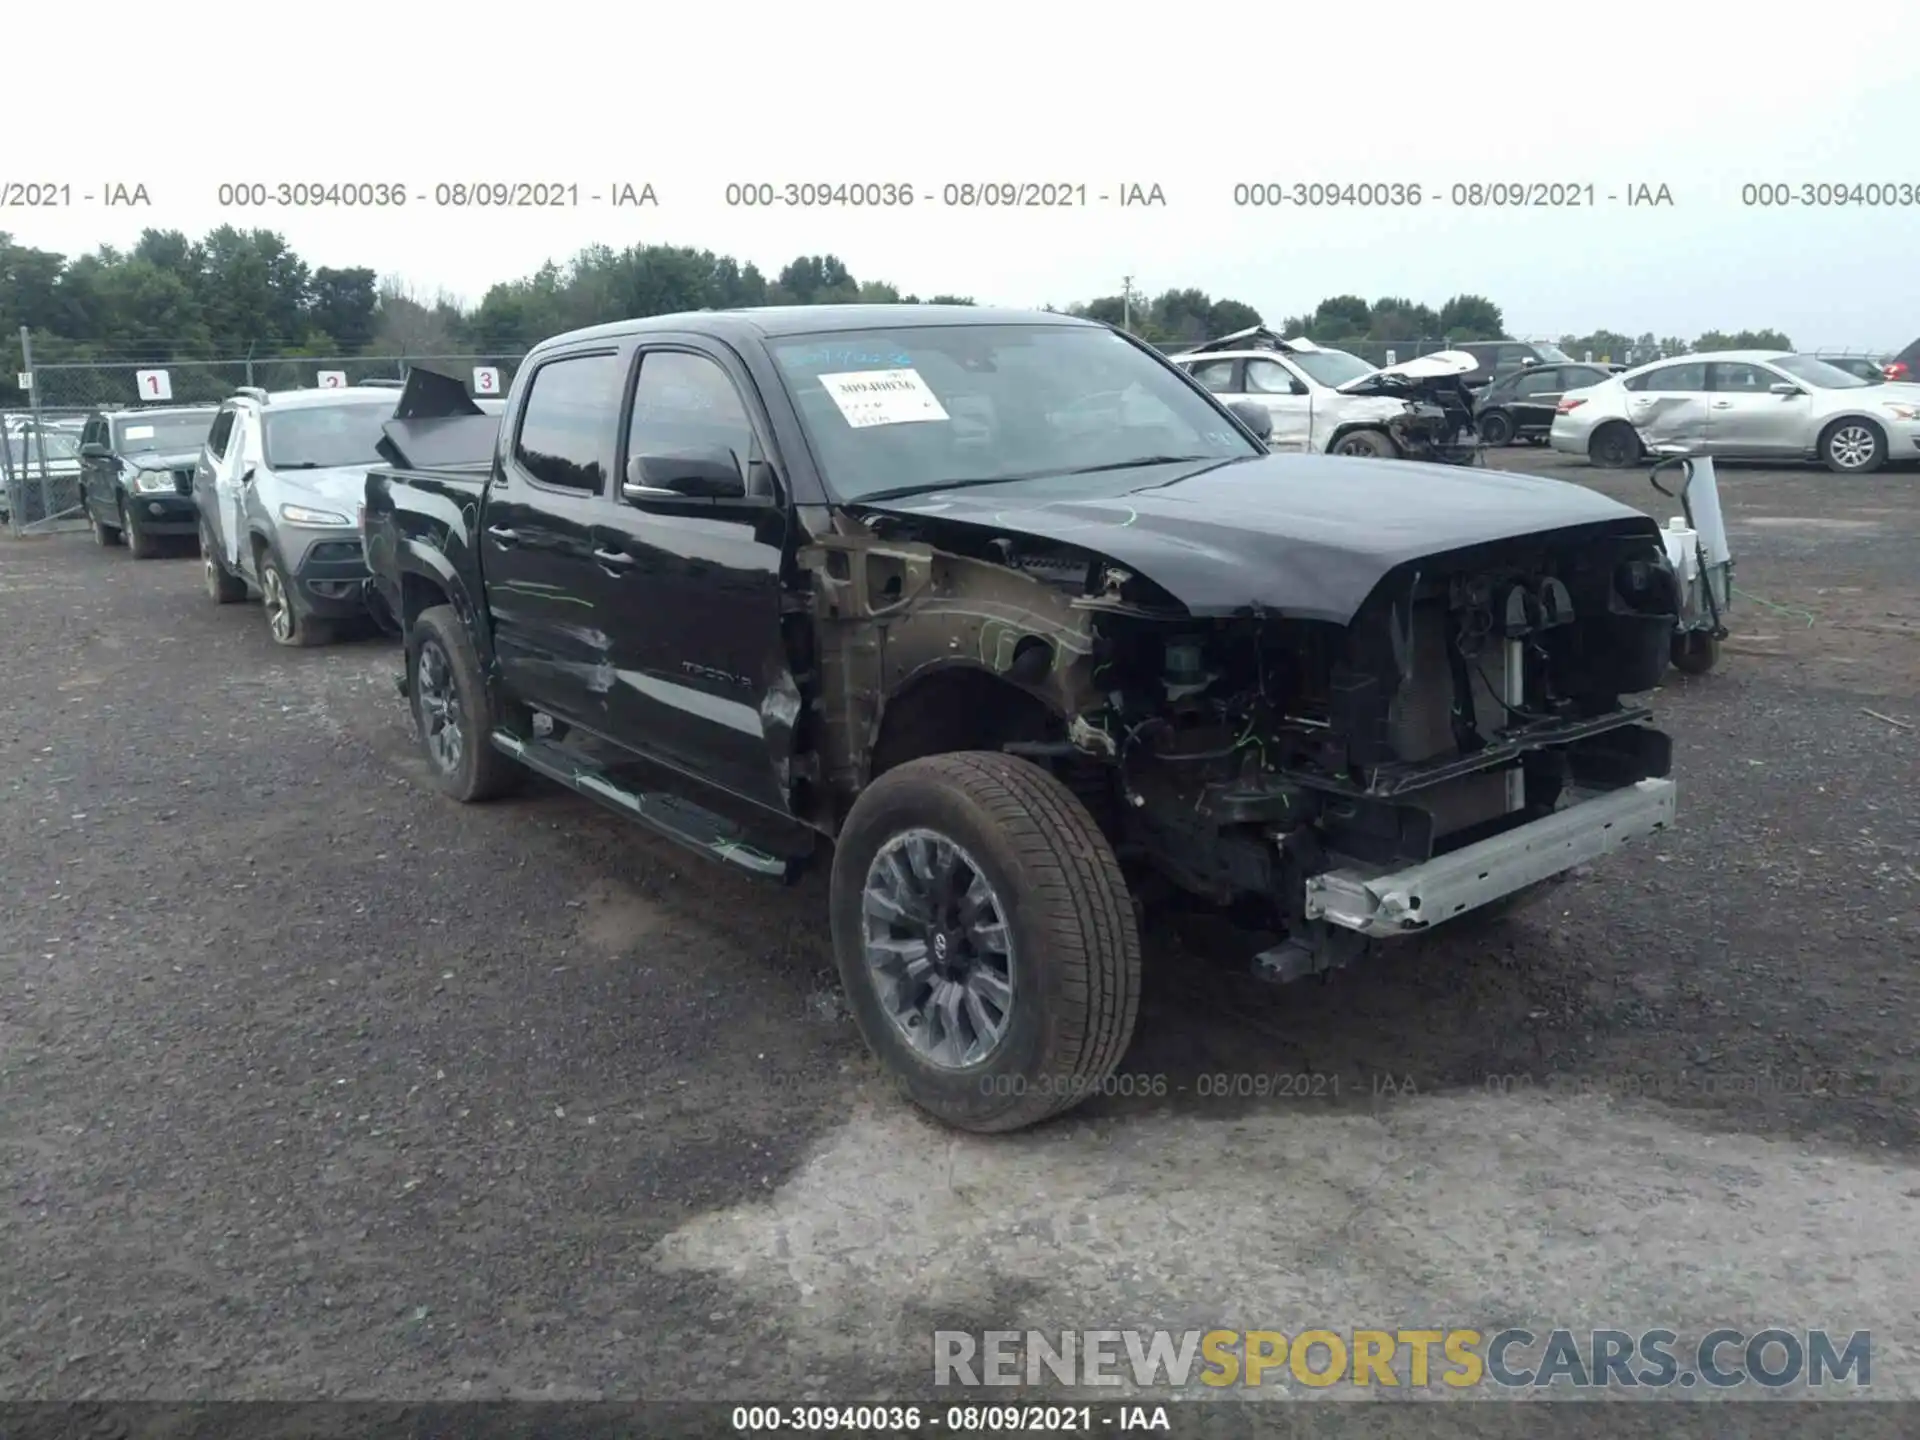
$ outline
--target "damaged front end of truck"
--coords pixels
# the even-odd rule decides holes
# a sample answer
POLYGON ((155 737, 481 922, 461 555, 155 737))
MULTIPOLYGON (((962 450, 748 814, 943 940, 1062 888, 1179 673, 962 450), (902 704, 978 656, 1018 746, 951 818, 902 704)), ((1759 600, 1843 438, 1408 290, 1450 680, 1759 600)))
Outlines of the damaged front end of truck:
POLYGON ((1475 538, 1470 519, 1434 546, 1301 521, 1292 536, 1194 528, 1171 507, 1130 495, 1111 526, 1075 506, 1072 518, 916 500, 842 515, 799 556, 810 573, 821 725, 815 737, 830 788, 846 797, 894 762, 946 745, 1002 748, 1051 768, 1081 797, 1133 871, 1230 912, 1280 940, 1261 949, 1255 968, 1280 981, 1346 964, 1374 940, 1422 931, 1512 896, 1673 820, 1670 744, 1632 697, 1653 688, 1665 669, 1679 595, 1652 521, 1612 516, 1475 538))

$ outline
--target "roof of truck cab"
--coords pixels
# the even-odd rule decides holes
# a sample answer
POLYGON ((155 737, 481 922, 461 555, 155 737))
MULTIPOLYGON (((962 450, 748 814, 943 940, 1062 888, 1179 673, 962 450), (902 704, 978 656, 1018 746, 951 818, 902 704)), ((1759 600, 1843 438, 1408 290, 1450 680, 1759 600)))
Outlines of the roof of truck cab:
POLYGON ((770 339, 824 333, 938 326, 1013 324, 1042 324, 1096 327, 1098 322, 1053 312, 952 305, 887 304, 753 307, 673 313, 612 322, 556 335, 534 347, 542 351, 561 344, 655 332, 701 333, 723 339, 744 338, 770 339))

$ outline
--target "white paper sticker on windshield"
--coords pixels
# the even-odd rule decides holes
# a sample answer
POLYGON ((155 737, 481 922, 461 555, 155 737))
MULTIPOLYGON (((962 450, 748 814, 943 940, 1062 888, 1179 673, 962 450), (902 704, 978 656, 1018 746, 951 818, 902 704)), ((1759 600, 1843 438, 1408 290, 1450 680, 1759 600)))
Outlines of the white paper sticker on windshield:
POLYGON ((131 425, 124 428, 122 435, 123 441, 129 441, 153 438, 155 434, 155 427, 150 425, 131 425))
POLYGON ((852 428, 929 421, 946 421, 951 418, 915 368, 903 368, 822 374, 818 379, 852 428))

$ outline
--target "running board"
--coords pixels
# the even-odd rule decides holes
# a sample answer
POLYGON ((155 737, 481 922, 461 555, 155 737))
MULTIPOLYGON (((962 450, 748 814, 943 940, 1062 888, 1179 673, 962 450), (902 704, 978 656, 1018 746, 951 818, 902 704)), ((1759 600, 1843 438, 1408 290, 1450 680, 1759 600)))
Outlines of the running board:
POLYGON ((667 793, 629 790, 611 781, 597 766, 552 741, 523 739, 498 728, 491 735, 492 744, 536 772, 647 827, 655 833, 714 859, 725 861, 758 876, 788 882, 794 878, 798 857, 778 857, 747 842, 738 826, 704 808, 667 793))

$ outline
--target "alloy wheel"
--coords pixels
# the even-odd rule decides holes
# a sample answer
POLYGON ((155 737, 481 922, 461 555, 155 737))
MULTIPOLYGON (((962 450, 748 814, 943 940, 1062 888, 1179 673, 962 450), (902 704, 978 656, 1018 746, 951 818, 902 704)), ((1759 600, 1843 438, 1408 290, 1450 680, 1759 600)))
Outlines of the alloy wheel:
POLYGON ((977 861, 956 842, 924 827, 899 834, 882 846, 869 866, 863 893, 863 946, 869 974, 883 1010, 919 1057, 938 1069, 957 1070, 980 1063, 997 1049, 1007 1034, 1014 1003, 1014 955, 1006 908, 977 861))
POLYGON ((271 632, 276 640, 284 643, 293 639, 294 619, 291 603, 278 568, 271 563, 261 567, 261 588, 264 608, 271 632))
POLYGON ((430 758, 442 773, 450 774, 457 770, 461 762, 464 746, 463 716, 450 660, 438 642, 429 638, 422 644, 417 661, 415 683, 423 739, 430 758))
POLYGON ((1848 424, 1835 431, 1828 441, 1828 453, 1837 467, 1846 470, 1860 469, 1871 463, 1877 451, 1877 438, 1866 426, 1857 424, 1848 424))

